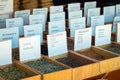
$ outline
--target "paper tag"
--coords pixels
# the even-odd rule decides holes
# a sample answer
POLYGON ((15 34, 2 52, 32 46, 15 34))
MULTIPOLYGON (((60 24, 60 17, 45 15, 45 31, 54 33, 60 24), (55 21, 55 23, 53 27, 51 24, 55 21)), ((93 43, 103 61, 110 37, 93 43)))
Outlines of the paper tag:
POLYGON ((95 36, 95 28, 96 26, 100 26, 104 25, 105 21, 104 20, 104 15, 99 15, 101 16, 92 16, 91 18, 91 22, 92 32, 92 36, 95 36))
POLYGON ((9 14, 11 17, 13 13, 13 0, 0 0, 0 14, 9 14))
POLYGON ((45 14, 40 14, 38 15, 30 15, 29 20, 30 25, 38 24, 42 24, 42 28, 44 32, 45 30, 45 23, 46 17, 45 19, 45 14))
POLYGON ((30 10, 24 10, 20 11, 16 11, 14 16, 16 17, 14 18, 22 17, 24 22, 24 25, 28 25, 29 24, 29 20, 30 10))
POLYGON ((116 16, 120 16, 120 4, 117 4, 116 7, 116 16))
POLYGON ((41 57, 41 53, 40 40, 40 36, 38 35, 36 36, 28 37, 24 38, 20 38, 19 41, 19 45, 20 51, 19 49, 20 53, 20 61, 25 61, 39 58, 41 57))
POLYGON ((82 16, 82 10, 77 11, 69 12, 69 16, 68 17, 69 19, 76 18, 81 18, 82 16))
POLYGON ((66 32, 60 32, 55 34, 49 35, 47 35, 48 51, 48 56, 50 57, 58 55, 65 53, 67 53, 68 52, 67 47, 67 43, 66 32))
POLYGON ((84 17, 82 18, 70 19, 70 24, 69 22, 70 30, 70 37, 74 37, 75 30, 83 28, 87 27, 86 26, 86 18, 84 17))
POLYGON ((113 28, 112 32, 116 32, 116 29, 117 23, 120 23, 120 16, 116 16, 114 19, 113 24, 113 28))
POLYGON ((91 22, 91 17, 94 16, 99 16, 100 14, 100 8, 91 8, 93 9, 88 9, 87 21, 87 25, 90 26, 91 22))
POLYGON ((49 27, 48 25, 49 33, 50 34, 55 34, 56 33, 65 31, 65 20, 60 20, 62 21, 57 21, 49 22, 49 27))
POLYGON ((85 2, 84 7, 84 16, 87 16, 88 10, 88 9, 95 8, 96 8, 97 2, 95 1, 91 2, 85 2))
POLYGON ((65 12, 61 12, 59 13, 51 13, 50 16, 50 21, 54 21, 65 20, 65 12))
POLYGON ((115 16, 115 6, 107 6, 109 7, 104 7, 104 10, 105 22, 113 22, 113 20, 115 16))
POLYGON ((50 6, 50 13, 63 12, 63 5, 59 5, 61 6, 50 6))
POLYGON ((68 12, 77 11, 81 10, 80 9, 81 4, 79 3, 72 3, 68 4, 68 12))
POLYGON ((0 15, 0 30, 2 28, 6 28, 6 19, 10 18, 9 17, 9 15, 0 15))
POLYGON ((40 39, 42 40, 40 40, 42 44, 43 40, 43 37, 42 24, 36 24, 34 25, 28 25, 24 26, 24 35, 25 37, 28 36, 40 35, 40 39))
POLYGON ((24 26, 23 22, 23 18, 9 18, 11 19, 6 19, 6 26, 7 28, 18 27, 19 29, 19 35, 22 36, 23 36, 24 33, 23 24, 24 26))
POLYGON ((116 37, 117 40, 116 40, 119 44, 120 40, 120 23, 117 23, 117 26, 116 37))
POLYGON ((95 37, 95 46, 97 46, 109 44, 111 43, 111 32, 112 24, 108 24, 108 25, 101 26, 97 26, 96 29, 95 34, 96 32, 95 37))
POLYGON ((48 12, 48 8, 35 8, 37 9, 33 9, 33 15, 44 14, 48 15, 47 14, 48 12))
POLYGON ((7 65, 8 64, 12 64, 12 44, 11 40, 6 40, 8 41, 0 41, 0 66, 7 65))
POLYGON ((90 48, 91 47, 92 33, 92 29, 90 28, 84 28, 86 29, 81 29, 75 30, 75 37, 74 44, 75 42, 74 49, 75 50, 79 50, 87 48, 90 48))
POLYGON ((45 14, 45 25, 47 21, 48 12, 48 8, 35 8, 37 9, 33 9, 33 15, 44 14, 45 14))
POLYGON ((10 28, 0 29, 0 40, 12 40, 12 48, 18 48, 18 44, 19 32, 18 27, 13 27, 15 28, 10 28))

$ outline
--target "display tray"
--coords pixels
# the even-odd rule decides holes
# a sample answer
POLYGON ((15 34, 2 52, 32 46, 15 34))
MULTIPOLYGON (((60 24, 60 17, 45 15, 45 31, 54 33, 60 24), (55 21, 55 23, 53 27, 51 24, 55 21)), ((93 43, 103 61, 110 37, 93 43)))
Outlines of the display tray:
MULTIPOLYGON (((99 55, 102 55, 105 59, 102 60, 98 60, 100 64, 100 71, 101 73, 110 72, 111 71, 117 70, 120 69, 120 56, 117 54, 113 52, 110 52, 111 51, 105 50, 105 48, 108 48, 111 44, 108 45, 98 46, 96 47, 94 46, 92 47, 92 49, 94 52, 98 53, 99 55)), ((84 56, 84 54, 83 51, 85 51, 85 50, 81 50, 81 52, 83 53, 84 56)), ((92 53, 91 55, 93 55, 92 53)), ((81 54, 81 53, 78 53, 81 54)), ((112 43, 113 44, 113 43, 112 43)), ((80 51, 79 52, 80 52, 80 51)), ((90 57, 90 56, 89 57, 90 57)))
POLYGON ((69 69, 71 68, 58 62, 52 60, 45 56, 42 56, 41 58, 33 60, 22 62, 20 62, 24 65, 22 66, 26 66, 30 68, 28 69, 34 69, 32 70, 40 74, 41 76, 42 74, 42 80, 72 80, 72 69, 69 69))
POLYGON ((95 63, 97 62, 94 60, 92 60, 84 56, 80 55, 77 54, 72 52, 68 52, 68 53, 63 54, 52 57, 49 59, 52 59, 56 61, 61 62, 63 64, 71 67, 73 71, 73 80, 80 80, 94 76, 99 74, 99 63, 95 63))
POLYGON ((27 69, 27 67, 20 66, 22 65, 18 62, 16 61, 14 62, 13 63, 13 64, 2 66, 0 66, 0 80, 35 80, 33 79, 37 80, 41 80, 41 76, 37 73, 33 71, 27 69))

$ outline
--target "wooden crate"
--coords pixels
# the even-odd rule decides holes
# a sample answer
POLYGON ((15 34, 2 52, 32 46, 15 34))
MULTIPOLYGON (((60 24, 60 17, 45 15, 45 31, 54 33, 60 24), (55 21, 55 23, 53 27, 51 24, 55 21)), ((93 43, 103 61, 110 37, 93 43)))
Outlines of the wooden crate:
POLYGON ((94 63, 97 61, 91 60, 90 59, 85 57, 86 56, 79 55, 75 53, 72 51, 69 52, 61 55, 60 55, 52 57, 50 58, 56 61, 56 59, 63 58, 64 57, 68 57, 72 59, 79 64, 81 64, 81 66, 73 68, 71 67, 73 71, 73 80, 83 80, 83 79, 91 77, 99 74, 99 63, 94 63))
POLYGON ((110 44, 99 46, 96 47, 107 52, 112 53, 110 54, 115 54, 119 56, 120 54, 110 51, 106 50, 108 48, 113 47, 111 46, 118 48, 120 48, 120 43, 113 42, 110 44))
MULTIPOLYGON (((27 77, 23 79, 19 79, 22 80, 41 80, 41 75, 40 75, 34 71, 33 70, 29 70, 28 67, 24 66, 21 65, 18 61, 14 61, 13 64, 2 66, 0 66, 1 69, 11 66, 15 66, 21 70, 29 74, 29 75, 33 75, 31 77, 27 77)), ((0 77, 0 80, 6 80, 4 78, 0 77)))
POLYGON ((100 73, 103 73, 111 71, 120 69, 120 60, 119 62, 120 58, 117 54, 116 54, 109 51, 107 51, 98 47, 91 47, 91 48, 78 51, 75 51, 78 53, 88 57, 92 59, 94 59, 98 61, 99 61, 100 65, 100 73), (101 56, 101 57, 99 60, 98 58, 101 56), (86 54, 87 52, 87 56, 86 54), (98 55, 100 56, 97 56, 98 55))
MULTIPOLYGON (((42 74, 42 80, 72 80, 72 69, 69 69, 71 68, 67 66, 60 63, 56 61, 54 61, 45 56, 42 56, 40 59, 44 59, 51 63, 62 67, 66 69, 58 71, 45 74, 38 72, 37 70, 30 67, 24 64, 27 62, 22 62, 21 61, 22 66, 24 66, 28 67, 29 70, 32 70, 40 74, 41 76, 42 74)), ((39 60, 39 59, 35 59, 38 60, 39 60)), ((35 60, 30 60, 33 61, 35 60)), ((26 61, 28 62, 30 61, 26 61)))

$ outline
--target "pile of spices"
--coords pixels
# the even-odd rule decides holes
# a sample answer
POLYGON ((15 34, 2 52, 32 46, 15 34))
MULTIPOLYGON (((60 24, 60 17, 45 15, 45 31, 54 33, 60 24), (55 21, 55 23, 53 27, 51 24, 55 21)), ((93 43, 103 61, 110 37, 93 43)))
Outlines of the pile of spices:
POLYGON ((64 68, 57 65, 51 63, 44 59, 39 59, 41 60, 32 61, 25 63, 27 65, 35 69, 41 73, 43 73, 43 74, 57 71, 63 70, 64 68))
POLYGON ((3 69, 0 69, 0 75, 3 79, 8 80, 18 80, 28 77, 30 77, 30 75, 25 72, 14 66, 9 66, 11 67, 7 67, 3 69))

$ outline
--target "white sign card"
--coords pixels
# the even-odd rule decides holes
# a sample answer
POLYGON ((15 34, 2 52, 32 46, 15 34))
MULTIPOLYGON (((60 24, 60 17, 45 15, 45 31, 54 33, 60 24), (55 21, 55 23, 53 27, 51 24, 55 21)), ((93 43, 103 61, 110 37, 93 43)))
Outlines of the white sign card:
POLYGON ((24 32, 24 28, 23 27, 24 23, 23 22, 23 18, 9 18, 11 19, 6 19, 6 26, 7 28, 18 27, 19 29, 19 35, 22 36, 23 36, 24 32))
POLYGON ((95 28, 96 26, 100 26, 104 25, 105 21, 104 20, 104 15, 99 15, 101 16, 92 16, 91 18, 91 22, 92 32, 92 36, 95 36, 95 28))
POLYGON ((97 4, 97 2, 95 1, 91 2, 85 2, 84 7, 84 16, 87 16, 88 10, 88 9, 95 8, 96 8, 97 4))
POLYGON ((81 7, 80 8, 81 4, 79 3, 71 3, 69 4, 68 5, 68 13, 74 11, 79 11, 81 7))
POLYGON ((112 32, 116 32, 116 29, 117 23, 120 23, 120 16, 116 16, 115 18, 114 16, 113 27, 112 32))
POLYGON ((86 19, 87 18, 83 17, 82 18, 70 19, 70 24, 69 22, 70 30, 70 37, 74 37, 75 30, 83 28, 87 27, 86 26, 86 19))
POLYGON ((21 11, 16 11, 14 15, 15 18, 22 17, 24 22, 24 25, 28 25, 29 24, 29 20, 30 10, 23 10, 21 11))
POLYGON ((87 48, 90 48, 91 47, 92 35, 92 29, 90 28, 84 28, 86 29, 81 29, 75 30, 75 37, 74 44, 75 42, 74 46, 74 50, 79 50, 87 48))
POLYGON ((65 31, 65 20, 60 20, 62 21, 57 21, 49 22, 48 31, 49 29, 49 34, 55 34, 56 33, 65 31))
POLYGON ((116 16, 120 16, 120 4, 117 4, 116 7, 116 16))
POLYGON ((40 44, 41 46, 40 41, 40 37, 41 36, 38 35, 34 36, 22 38, 19 39, 19 45, 20 57, 20 61, 25 61, 39 58, 41 57, 41 48, 40 44))
POLYGON ((0 41, 0 66, 11 64, 12 64, 12 44, 11 40, 6 40, 8 41, 0 41))
POLYGON ((6 19, 10 18, 9 17, 9 15, 0 15, 0 30, 2 28, 6 28, 6 19))
POLYGON ((91 17, 94 16, 99 16, 100 14, 100 8, 91 8, 93 9, 88 9, 87 20, 87 25, 90 26, 91 24, 91 17))
POLYGON ((33 15, 44 14, 48 15, 47 14, 48 12, 48 8, 35 8, 37 9, 33 9, 33 15))
POLYGON ((116 40, 119 44, 120 40, 120 23, 117 23, 117 27, 116 36, 116 40))
POLYGON ((0 14, 9 14, 10 16, 11 17, 12 17, 13 11, 13 0, 0 0, 0 14))
POLYGON ((48 8, 35 8, 37 9, 33 9, 33 15, 44 14, 45 14, 46 18, 45 21, 46 24, 47 20, 48 10, 48 8))
POLYGON ((43 37, 42 24, 35 24, 33 25, 28 25, 24 26, 24 35, 25 37, 28 36, 40 35, 40 39, 42 40, 40 40, 42 44, 43 40, 43 37))
POLYGON ((61 6, 50 6, 50 13, 63 12, 63 5, 59 5, 61 6))
POLYGON ((65 20, 65 12, 61 12, 57 13, 50 13, 50 21, 54 21, 65 20))
POLYGON ((15 28, 10 28, 0 29, 0 40, 12 40, 12 48, 18 48, 18 44, 19 32, 18 27, 13 27, 15 28))
POLYGON ((112 24, 108 24, 108 25, 101 26, 97 26, 96 28, 95 35, 95 46, 99 46, 109 44, 111 43, 111 32, 112 24))
POLYGON ((66 32, 60 32, 55 34, 49 35, 47 35, 48 51, 48 56, 50 57, 58 55, 63 54, 68 52, 67 45, 67 41, 66 32))
POLYGON ((115 6, 106 6, 108 7, 104 7, 104 10, 105 22, 113 22, 113 20, 115 16, 115 6))
POLYGON ((76 18, 81 18, 82 16, 82 10, 78 10, 80 11, 73 11, 68 13, 68 17, 69 19, 76 18))
POLYGON ((46 18, 45 14, 39 14, 37 15, 30 15, 29 18, 29 24, 31 25, 38 24, 42 24, 42 28, 44 32, 45 30, 45 25, 46 27, 45 22, 46 18))

